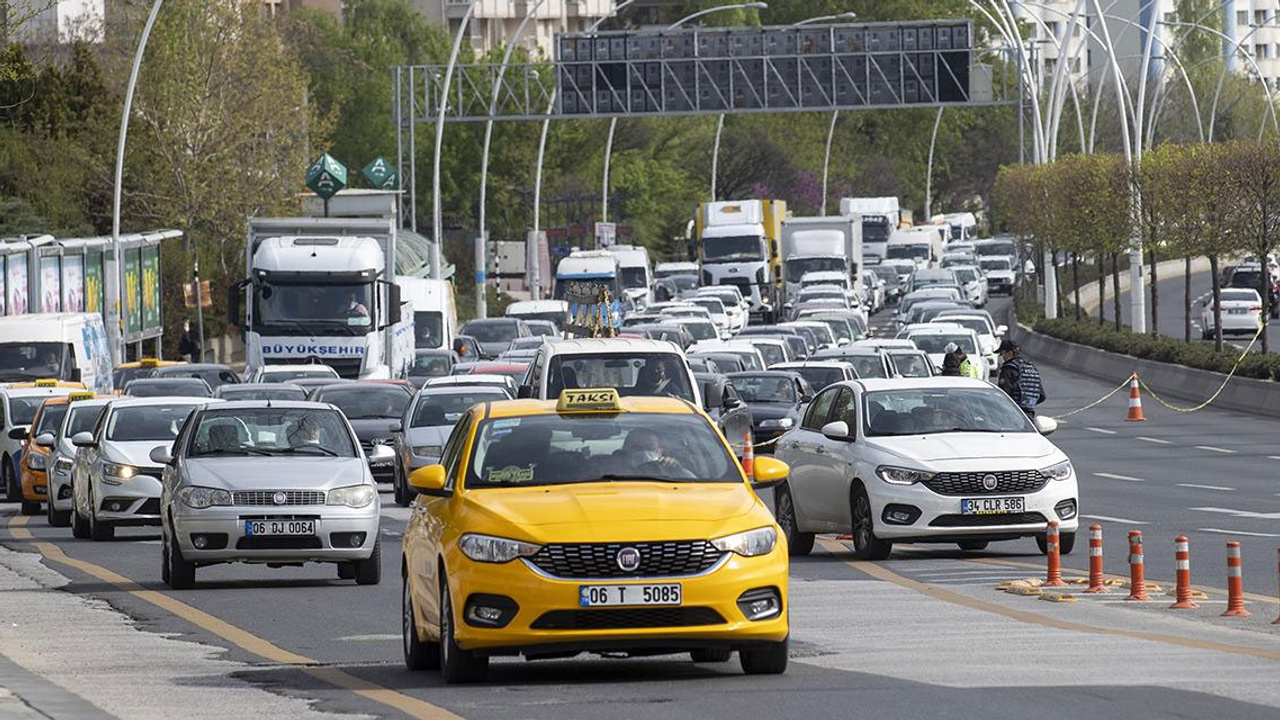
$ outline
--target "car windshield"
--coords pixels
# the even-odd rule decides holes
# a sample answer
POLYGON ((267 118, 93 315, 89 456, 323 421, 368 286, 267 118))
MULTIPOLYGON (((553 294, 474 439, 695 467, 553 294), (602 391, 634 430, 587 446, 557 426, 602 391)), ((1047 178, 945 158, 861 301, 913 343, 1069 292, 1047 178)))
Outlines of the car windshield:
POLYGON ((889 353, 890 358, 898 374, 904 377, 915 378, 931 376, 930 362, 926 356, 913 352, 911 353, 889 353))
POLYGON ((795 404, 798 400, 794 382, 787 377, 767 376, 741 376, 731 378, 732 383, 744 401, 750 403, 772 403, 795 404))
POLYGON ((420 396, 414 408, 410 427, 432 427, 453 425, 466 410, 479 403, 508 400, 507 394, 496 389, 489 390, 478 389, 459 393, 433 394, 420 396))
POLYGON ((980 259, 980 266, 983 270, 990 271, 1006 271, 1012 269, 1008 259, 1003 257, 989 259, 985 258, 980 259))
POLYGON ((834 383, 839 382, 845 379, 844 373, 840 369, 821 367, 796 367, 788 370, 798 374, 807 381, 812 388, 816 392, 834 383))
POLYGON ((268 383, 286 383, 298 379, 314 377, 321 377, 336 378, 337 374, 330 368, 323 366, 319 369, 266 370, 261 374, 261 382, 268 383))
MULTIPOLYGON (((202 414, 188 447, 188 457, 239 455, 310 455, 326 457, 356 457, 355 447, 340 414, 330 409, 310 408, 283 408, 255 407, 211 410, 202 414)), ((258 482, 265 483, 274 482, 269 475, 263 475, 258 482)), ((251 483, 256 479, 252 475, 241 479, 251 483)))
POLYGON ((631 413, 544 415, 484 420, 477 434, 468 478, 464 481, 468 488, 524 487, 596 482, 742 483, 742 474, 717 430, 702 415, 631 413))
POLYGON ((370 283, 330 284, 277 284, 263 283, 257 286, 254 298, 254 320, 256 324, 268 326, 279 324, 294 326, 321 323, 367 328, 372 324, 371 318, 373 289, 370 283))
POLYGON ((780 346, 769 343, 753 343, 754 347, 760 352, 763 357, 766 366, 770 366, 787 361, 786 353, 780 346))
POLYGON ((217 393, 217 397, 224 399, 240 401, 259 400, 290 401, 300 401, 305 399, 306 391, 297 387, 251 388, 244 388, 233 386, 224 386, 223 390, 217 393))
POLYGON ((201 380, 194 378, 153 378, 134 381, 125 386, 124 394, 133 397, 159 397, 170 396, 193 397, 211 397, 209 386, 201 380))
POLYGON ((91 406, 89 407, 73 407, 70 412, 70 416, 67 420, 64 437, 72 437, 79 433, 92 431, 97 424, 106 408, 102 406, 91 406))
POLYGON ((148 405, 117 408, 109 418, 106 430, 106 438, 113 441, 128 442, 148 441, 167 442, 176 437, 184 422, 196 406, 188 404, 173 405, 152 404, 148 405))
POLYGON ((703 237, 702 242, 702 252, 704 262, 722 262, 744 260, 762 260, 763 242, 761 236, 727 236, 723 237, 703 237))
POLYGON ((462 334, 476 338, 479 342, 508 342, 516 338, 519 334, 517 324, 512 321, 470 321, 462 328, 462 334))
POLYGON ((113 386, 118 389, 123 387, 132 380, 148 378, 154 375, 155 371, 155 367, 130 367, 128 368, 116 368, 113 372, 113 386))
POLYGON ((824 317, 820 318, 812 317, 810 319, 822 322, 828 327, 837 341, 844 339, 852 341, 853 339, 849 324, 848 322, 840 318, 833 317, 829 318, 824 317))
POLYGON ((547 370, 547 397, 556 398, 565 389, 613 387, 623 396, 672 396, 694 402, 694 393, 681 355, 673 353, 653 353, 623 354, 619 353, 585 354, 557 354, 550 359, 547 370))
POLYGON ((699 286, 700 281, 698 276, 694 274, 680 274, 667 277, 668 281, 675 285, 678 291, 683 292, 695 289, 699 286))
POLYGON ((0 382, 16 382, 47 378, 67 379, 63 377, 65 345, 55 342, 0 342, 0 382))
POLYGON ((971 330, 980 335, 991 333, 991 329, 987 322, 981 318, 975 317, 953 316, 935 316, 934 320, 939 323, 949 323, 959 325, 971 330))
POLYGON ((713 315, 725 313, 725 307, 723 303, 720 299, 713 297, 697 297, 689 300, 691 303, 707 309, 713 315))
POLYGON ((349 420, 389 418, 400 418, 412 395, 399 385, 363 384, 325 389, 316 394, 315 401, 331 403, 339 408, 349 420))
POLYGON ((929 354, 942 354, 946 352, 946 345, 954 343, 965 351, 966 355, 976 355, 981 354, 974 343, 972 336, 965 334, 917 333, 909 336, 910 340, 922 351, 929 354))
POLYGON ((899 245, 890 245, 887 249, 886 256, 891 259, 924 259, 929 257, 930 253, 930 247, 926 242, 921 244, 899 245))
POLYGON ((696 340, 706 340, 718 338, 718 334, 714 325, 711 321, 688 320, 680 323, 690 334, 696 340))
POLYGON ((452 369, 452 364, 446 356, 429 354, 418 354, 409 373, 414 376, 439 377, 449 375, 452 369))
POLYGON ((646 270, 643 266, 635 266, 633 267, 622 267, 620 273, 620 278, 622 286, 629 289, 634 288, 648 288, 648 280, 646 270))
POLYGON ((1261 271, 1255 269, 1251 270, 1236 270, 1231 277, 1230 286, 1238 288, 1258 288, 1261 277, 1261 271))
POLYGON ((240 382, 239 378, 235 373, 225 366, 200 366, 176 365, 156 369, 153 377, 178 378, 196 378, 204 380, 210 387, 215 389, 225 384, 235 384, 240 382))
POLYGON ((847 270, 848 260, 840 257, 816 257, 812 258, 789 259, 785 264, 786 281, 792 283, 800 282, 804 275, 811 272, 832 271, 843 272, 847 270))
POLYGON ((977 275, 975 271, 971 269, 957 269, 955 272, 955 276, 958 281, 965 284, 971 283, 977 279, 977 275))
POLYGON ((992 243, 986 243, 975 246, 976 251, 979 256, 1005 256, 1010 257, 1016 254, 1015 247, 1012 242, 996 242, 992 243))
POLYGON ((444 322, 443 313, 436 311, 415 311, 414 318, 415 348, 434 348, 441 347, 444 335, 444 322))
POLYGON ((992 388, 929 388, 925 389, 901 389, 869 392, 864 395, 866 424, 866 435, 871 436, 918 435, 957 432, 1009 433, 1036 432, 1028 418, 1002 391, 992 388))
POLYGON ((34 437, 44 433, 55 433, 60 425, 67 412, 69 406, 65 404, 57 405, 46 405, 40 413, 39 421, 37 422, 31 435, 34 437))

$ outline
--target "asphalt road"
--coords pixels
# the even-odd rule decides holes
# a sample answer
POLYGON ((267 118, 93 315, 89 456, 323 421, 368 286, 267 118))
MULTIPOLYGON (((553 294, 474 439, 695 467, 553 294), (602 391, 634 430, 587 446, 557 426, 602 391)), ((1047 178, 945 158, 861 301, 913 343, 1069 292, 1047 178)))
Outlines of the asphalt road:
MULTIPOLYGON (((125 528, 112 543, 73 540, 67 530, 48 528, 42 518, 15 519, 13 506, 0 506, 0 596, 13 598, 5 568, 43 555, 43 565, 68 579, 56 598, 104 600, 140 634, 172 644, 188 640, 218 651, 220 681, 168 678, 163 667, 132 682, 199 692, 203 684, 245 682, 270 696, 306 700, 317 711, 386 717, 575 718, 938 717, 1026 718, 1030 712, 1128 718, 1186 717, 1275 718, 1280 711, 1280 628, 1269 624, 1277 613, 1275 547, 1280 544, 1280 449, 1273 449, 1280 422, 1213 410, 1182 416, 1146 402, 1146 423, 1126 423, 1124 392, 1094 409, 1068 416, 1054 439, 1072 458, 1079 475, 1084 518, 1104 525, 1107 571, 1127 574, 1125 536, 1130 528, 1144 531, 1149 579, 1173 578, 1172 538, 1185 532, 1191 537, 1193 581, 1212 590, 1225 587, 1225 540, 1244 541, 1244 578, 1255 617, 1241 621, 1218 618, 1223 599, 1217 592, 1187 615, 1165 610, 1168 598, 1128 605, 1115 596, 1059 605, 997 593, 997 580, 1042 575, 1043 560, 1030 540, 996 544, 983 553, 962 553, 952 546, 900 546, 886 563, 854 563, 841 541, 825 537, 814 555, 791 564, 792 664, 785 676, 745 678, 735 663, 696 665, 683 658, 496 661, 488 683, 445 687, 434 673, 407 673, 400 658, 399 540, 409 513, 383 496, 383 582, 368 588, 337 580, 330 566, 272 569, 250 566, 202 568, 197 589, 173 592, 161 584, 158 532, 125 528)), ((108 651, 128 650, 127 639, 91 640, 39 648, 48 627, 20 637, 48 656, 42 672, 79 701, 103 707, 102 688, 59 676, 46 664, 58 656, 82 674, 118 661, 108 651)), ((1044 414, 1061 415, 1095 400, 1113 388, 1041 362, 1049 395, 1044 414)), ((123 717, 163 716, 140 698, 116 698, 115 713, 123 717)), ((29 686, 6 672, 6 629, 0 629, 0 688, 22 695, 29 686)), ((1065 565, 1084 569, 1088 544, 1082 536, 1065 565)), ((26 606, 0 603, 0 612, 18 628, 26 606)), ((81 717, 69 702, 52 717, 81 717)), ((216 707, 192 708, 192 715, 220 716, 216 707)))

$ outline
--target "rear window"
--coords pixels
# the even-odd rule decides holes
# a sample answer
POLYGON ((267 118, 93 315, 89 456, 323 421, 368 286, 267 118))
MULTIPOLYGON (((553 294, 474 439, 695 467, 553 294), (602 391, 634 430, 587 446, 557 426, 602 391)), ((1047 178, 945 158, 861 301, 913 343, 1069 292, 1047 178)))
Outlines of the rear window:
POLYGON ((623 396, 668 396, 681 398, 693 402, 694 394, 682 357, 673 353, 641 353, 624 355, 619 353, 598 354, 569 354, 553 356, 547 365, 547 398, 557 398, 563 389, 613 387, 623 396))

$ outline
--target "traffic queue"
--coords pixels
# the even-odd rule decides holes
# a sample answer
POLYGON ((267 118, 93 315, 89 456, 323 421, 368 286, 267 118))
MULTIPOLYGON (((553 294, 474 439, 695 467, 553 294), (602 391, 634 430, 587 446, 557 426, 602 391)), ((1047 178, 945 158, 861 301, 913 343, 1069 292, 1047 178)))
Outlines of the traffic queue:
POLYGON ((242 376, 226 365, 141 360, 115 369, 120 395, 95 394, 77 383, 45 379, 0 387, 4 486, 26 515, 45 511, 49 524, 91 541, 111 539, 119 527, 159 526, 159 577, 173 589, 196 588, 200 567, 247 562, 272 567, 333 564, 338 577, 364 585, 382 582, 382 497, 411 510, 400 556, 404 661, 413 670, 438 669, 449 683, 482 680, 492 656, 564 657, 586 652, 638 655, 688 653, 695 662, 724 662, 736 651, 744 673, 784 673, 788 655, 788 556, 808 554, 821 533, 848 535, 857 559, 884 560, 895 543, 953 543, 970 552, 1000 540, 1033 539, 1046 551, 1046 524, 1058 523, 1061 552, 1070 552, 1078 526, 1078 489, 1070 460, 1047 439, 1055 423, 1034 416, 1037 387, 1021 376, 1023 408, 1002 387, 1014 356, 1002 326, 982 307, 991 291, 983 262, 960 246, 923 265, 873 265, 853 278, 824 270, 801 275, 777 312, 733 283, 704 286, 695 266, 661 263, 645 274, 648 291, 612 296, 610 287, 579 283, 556 299, 513 303, 505 316, 467 321, 448 348, 420 348, 406 379, 356 380, 323 363, 258 366, 242 376), (896 338, 875 337, 869 317, 895 309, 896 338), (946 369, 963 356, 968 377, 946 369))

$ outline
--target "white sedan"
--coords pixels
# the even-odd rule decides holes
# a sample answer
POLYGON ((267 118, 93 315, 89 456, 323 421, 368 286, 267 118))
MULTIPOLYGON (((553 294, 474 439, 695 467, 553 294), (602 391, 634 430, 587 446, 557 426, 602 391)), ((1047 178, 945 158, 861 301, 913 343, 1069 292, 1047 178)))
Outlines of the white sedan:
MULTIPOLYGON (((1262 303, 1258 291, 1251 289, 1234 288, 1220 290, 1222 330, 1224 335, 1238 333, 1251 335, 1257 333, 1261 326, 1262 303)), ((1197 304, 1200 309, 1200 324, 1202 339, 1212 339, 1215 334, 1213 295, 1207 294, 1197 299, 1197 304)))
POLYGON ((779 438, 774 455, 792 468, 788 480, 775 490, 776 516, 794 556, 809 553, 817 533, 852 533, 854 555, 861 559, 887 559, 895 542, 958 544, 964 550, 983 550, 989 542, 1032 537, 1044 553, 1046 522, 1059 522, 1061 553, 1071 553, 1078 525, 1078 490, 1075 472, 1067 456, 1045 437, 1057 427, 1050 418, 1038 418, 1034 424, 1007 395, 987 382, 965 379, 854 380, 830 385, 814 398, 798 425, 779 438))

